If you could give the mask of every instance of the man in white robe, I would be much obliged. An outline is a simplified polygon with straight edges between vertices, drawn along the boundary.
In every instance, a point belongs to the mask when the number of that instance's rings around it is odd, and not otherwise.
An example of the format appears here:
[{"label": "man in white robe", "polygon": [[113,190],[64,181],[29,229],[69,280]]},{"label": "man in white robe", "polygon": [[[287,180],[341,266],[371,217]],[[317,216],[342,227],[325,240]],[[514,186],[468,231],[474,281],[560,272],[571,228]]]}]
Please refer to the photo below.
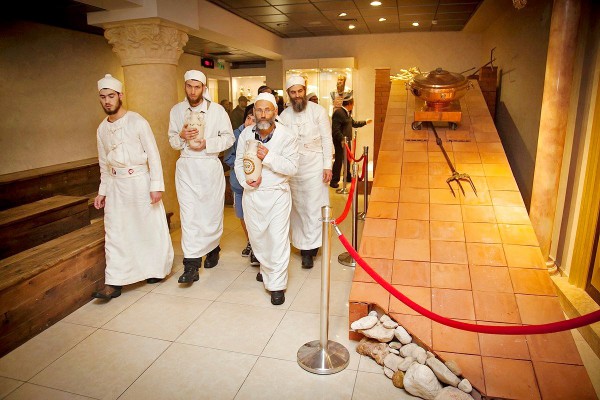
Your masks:
[{"label": "man in white robe", "polygon": [[146,279],[148,283],[157,283],[170,273],[174,255],[162,199],[164,184],[160,156],[153,133],[147,121],[139,114],[125,109],[122,105],[123,91],[121,82],[108,74],[98,82],[100,102],[107,116],[98,127],[97,140],[101,181],[94,205],[97,209],[104,208],[106,267],[104,289],[93,293],[93,297],[108,300],[119,296],[123,285],[131,284]]},{"label": "man in white robe", "polygon": [[298,173],[289,181],[292,193],[291,238],[292,245],[300,250],[302,258],[302,268],[313,268],[313,259],[317,253],[322,241],[321,234],[322,226],[321,219],[321,208],[329,204],[329,196],[328,185],[332,177],[332,163],[333,145],[331,133],[331,126],[327,112],[323,107],[307,100],[305,82],[301,76],[291,76],[286,83],[286,89],[291,102],[291,107],[286,108],[279,117],[279,121],[292,130],[297,137],[299,150],[299,160]]},{"label": "man in white robe", "polygon": [[[235,171],[244,190],[242,202],[245,220],[253,253],[260,263],[260,270],[256,279],[263,282],[265,287],[271,293],[271,304],[276,305],[284,304],[285,299],[284,292],[287,287],[288,267],[290,256],[289,236],[291,204],[292,200],[288,181],[298,170],[298,147],[296,137],[289,129],[275,121],[277,113],[277,102],[271,93],[262,93],[257,96],[254,106],[256,125],[245,128],[240,135],[236,152]],[[254,181],[248,179],[244,180],[245,175],[244,164],[244,149],[248,140],[257,140],[261,142],[258,147],[257,156],[262,162],[262,172],[260,177]]]},{"label": "man in white robe", "polygon": [[[204,264],[204,268],[212,268],[218,264],[220,247],[219,243],[223,230],[223,224],[225,181],[222,163],[218,157],[220,152],[231,147],[235,139],[228,114],[221,105],[210,101],[206,86],[206,77],[201,71],[191,70],[184,74],[186,99],[172,107],[170,112],[169,141],[172,148],[181,152],[180,157],[176,164],[176,173],[175,177],[177,194],[180,207],[184,272],[179,278],[178,282],[191,284],[199,279],[198,271],[202,263],[202,257],[206,256]],[[201,127],[193,126],[190,121],[201,121]]]}]

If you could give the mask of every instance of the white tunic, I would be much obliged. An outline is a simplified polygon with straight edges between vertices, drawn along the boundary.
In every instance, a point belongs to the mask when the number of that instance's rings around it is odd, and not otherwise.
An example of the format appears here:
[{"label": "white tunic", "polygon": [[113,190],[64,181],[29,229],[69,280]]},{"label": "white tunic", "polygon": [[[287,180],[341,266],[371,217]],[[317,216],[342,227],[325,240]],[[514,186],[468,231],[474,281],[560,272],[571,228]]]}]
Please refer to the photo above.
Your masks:
[{"label": "white tunic", "polygon": [[332,162],[333,146],[331,132],[331,124],[325,108],[309,101],[305,110],[299,113],[294,111],[292,107],[286,108],[279,117],[279,121],[290,128],[297,135],[299,150],[299,165],[298,172],[290,181],[292,197],[291,228],[291,240],[294,247],[303,250],[319,248],[322,241],[321,236],[322,224],[320,220],[321,216],[321,207],[329,205],[329,197],[328,184],[323,182],[323,169],[332,169]]},{"label": "white tunic", "polygon": [[246,183],[243,165],[243,156],[246,140],[255,138],[254,126],[246,127],[240,135],[236,152],[235,169],[236,176],[244,189],[242,201],[244,212],[244,218],[253,252],[261,264],[260,268],[265,288],[270,291],[281,290],[287,288],[288,267],[290,256],[289,231],[290,227],[291,195],[288,181],[298,170],[298,145],[295,135],[285,127],[276,122],[276,127],[270,140],[263,145],[270,150],[262,162],[262,181],[258,188],[251,187]]},{"label": "white tunic", "polygon": [[[206,99],[198,106],[192,108],[186,99],[172,107],[170,114],[169,139],[172,148],[182,151],[177,162],[175,179],[180,211],[182,231],[182,247],[185,258],[200,258],[218,246],[223,230],[223,222],[225,181],[223,167],[218,157],[220,152],[230,148],[235,140],[229,118],[224,108],[216,103],[209,103]],[[179,134],[182,130],[188,110],[205,113],[204,136],[206,140],[206,148],[201,151],[192,150],[188,145],[186,140],[180,138]]]},{"label": "white tunic", "polygon": [[97,139],[101,180],[98,194],[106,196],[104,217],[106,234],[105,239],[106,262],[105,283],[109,285],[125,285],[138,282],[148,278],[164,278],[171,270],[174,254],[162,201],[151,206],[150,191],[165,191],[160,157],[154,136],[148,122],[136,112],[128,111],[123,117],[113,123],[105,119],[100,125],[97,131]]}]

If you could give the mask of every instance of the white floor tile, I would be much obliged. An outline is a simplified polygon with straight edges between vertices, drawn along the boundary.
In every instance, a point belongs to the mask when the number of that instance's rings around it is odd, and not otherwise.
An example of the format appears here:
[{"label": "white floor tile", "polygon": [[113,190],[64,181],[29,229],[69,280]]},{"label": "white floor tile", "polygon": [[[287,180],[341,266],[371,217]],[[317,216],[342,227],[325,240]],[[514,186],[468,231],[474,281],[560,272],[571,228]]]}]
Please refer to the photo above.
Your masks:
[{"label": "white floor tile", "polygon": [[171,343],[165,341],[99,329],[33,378],[30,382],[36,384],[99,399],[116,399],[147,369]]},{"label": "white floor tile", "polygon": [[117,298],[107,301],[96,299],[92,300],[88,303],[66,317],[61,321],[94,327],[101,327],[130,306],[146,294],[146,292],[135,290],[122,291],[122,295]]},{"label": "white floor tile", "polygon": [[5,400],[83,400],[92,399],[94,398],[79,395],[45,387],[26,383],[9,395]]},{"label": "white floor tile", "polygon": [[[321,279],[306,279],[298,294],[289,308],[290,310],[313,313],[319,313],[321,309]],[[348,301],[351,288],[351,282],[330,281],[330,288],[329,311],[330,315],[344,316],[348,316]]]},{"label": "white floor tile", "polygon": [[420,398],[412,396],[403,389],[396,388],[392,383],[392,381],[384,375],[382,370],[380,373],[374,373],[360,372],[359,370],[357,377],[352,398],[352,400],[371,400],[375,399],[398,400],[420,400]]},{"label": "white floor tile", "polygon": [[30,379],[40,371],[94,332],[95,328],[71,324],[63,322],[58,322],[0,359],[0,376],[26,381]]},{"label": "white floor tile", "polygon": [[207,308],[210,302],[205,300],[159,294],[149,293],[102,327],[105,329],[165,340],[173,341]]},{"label": "white floor tile", "polygon": [[321,399],[342,400],[351,398],[355,379],[356,371],[346,369],[338,373],[330,375],[316,375],[304,370],[294,361],[277,360],[263,357],[259,359],[241,388],[235,399],[240,400],[266,399],[307,400]]},{"label": "white floor tile", "polygon": [[358,370],[362,372],[377,373],[383,373],[383,366],[380,365],[375,362],[372,358],[367,356],[361,355]]},{"label": "white floor tile", "polygon": [[178,342],[225,350],[257,355],[261,353],[285,314],[285,310],[280,310],[254,306],[215,302],[176,340]]},{"label": "white floor tile", "polygon": [[242,273],[239,271],[222,269],[218,267],[217,268],[207,269],[201,268],[199,271],[200,280],[190,285],[178,284],[178,275],[171,277],[160,285],[151,292],[157,294],[169,295],[208,300],[214,300]]},{"label": "white floor tile", "polygon": [[24,383],[24,382],[8,378],[0,377],[0,399],[4,399],[8,394],[12,392]]},{"label": "white floor tile", "polygon": [[156,361],[120,398],[120,400],[177,400],[192,399],[196,400],[205,399],[232,399],[235,395],[246,378],[257,358],[256,356],[174,343]]}]

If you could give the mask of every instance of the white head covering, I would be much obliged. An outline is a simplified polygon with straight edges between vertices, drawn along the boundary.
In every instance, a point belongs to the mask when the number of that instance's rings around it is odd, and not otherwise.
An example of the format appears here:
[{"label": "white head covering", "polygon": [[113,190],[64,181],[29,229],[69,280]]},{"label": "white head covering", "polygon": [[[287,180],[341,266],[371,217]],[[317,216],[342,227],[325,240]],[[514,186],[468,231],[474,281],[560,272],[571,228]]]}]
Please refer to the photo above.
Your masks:
[{"label": "white head covering", "polygon": [[289,77],[286,82],[286,90],[295,85],[300,85],[305,86],[305,82],[304,78],[298,75],[293,75]]},{"label": "white head covering", "polygon": [[255,99],[254,105],[255,104],[256,104],[258,101],[263,100],[267,101],[273,104],[276,110],[277,108],[277,103],[273,94],[268,93],[266,92],[262,92],[264,93],[260,93]]},{"label": "white head covering", "polygon": [[206,76],[203,72],[196,70],[188,70],[184,75],[184,81],[193,80],[195,80],[201,82],[205,87],[203,94],[203,97],[209,101],[212,101],[208,88],[206,85],[207,79],[206,80]]},{"label": "white head covering", "polygon": [[111,75],[110,74],[106,74],[104,78],[100,79],[98,82],[98,91],[102,90],[103,89],[111,89],[119,93],[123,93],[123,87],[122,83]]},{"label": "white head covering", "polygon": [[307,99],[309,99],[313,97],[317,97],[316,93],[312,92],[307,95]]}]

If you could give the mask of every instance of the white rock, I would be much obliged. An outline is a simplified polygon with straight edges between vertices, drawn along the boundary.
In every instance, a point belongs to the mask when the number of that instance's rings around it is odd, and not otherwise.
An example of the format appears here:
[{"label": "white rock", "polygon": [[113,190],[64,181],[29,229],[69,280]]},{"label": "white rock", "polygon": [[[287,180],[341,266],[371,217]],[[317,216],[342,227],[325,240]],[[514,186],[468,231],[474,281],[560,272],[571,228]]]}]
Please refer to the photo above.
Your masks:
[{"label": "white rock", "polygon": [[386,367],[383,367],[385,376],[389,378],[390,379],[392,379],[394,373],[395,372],[390,369]]},{"label": "white rock", "polygon": [[398,342],[392,341],[394,342],[391,342],[387,345],[392,349],[399,350],[402,346],[402,344]]},{"label": "white rock", "polygon": [[436,356],[431,352],[427,351],[427,358],[436,358]]},{"label": "white rock", "polygon": [[450,386],[446,386],[438,393],[434,400],[473,400],[472,396],[454,387]]},{"label": "white rock", "polygon": [[461,380],[445,365],[442,362],[435,358],[430,358],[426,360],[426,365],[431,368],[434,373],[441,382],[452,386],[457,387]]},{"label": "white rock", "polygon": [[399,355],[399,350],[393,349],[394,348],[389,348],[389,352],[396,355]]},{"label": "white rock", "polygon": [[369,316],[373,316],[379,318],[378,315],[377,311],[373,310],[369,312],[368,315]]},{"label": "white rock", "polygon": [[462,371],[459,366],[456,362],[452,360],[449,360],[444,363],[455,375],[460,376],[462,375]]},{"label": "white rock", "polygon": [[406,331],[406,329],[401,326],[397,326],[394,333],[396,338],[404,345],[408,344],[412,342],[412,338],[410,334]]},{"label": "white rock", "polygon": [[427,355],[426,350],[420,347],[416,347],[418,348],[415,348],[412,354],[412,357],[416,359],[417,362],[424,365],[427,359]]},{"label": "white rock", "polygon": [[420,397],[427,400],[434,400],[442,389],[442,386],[431,369],[426,366],[417,363],[412,365],[406,372],[404,379],[404,389],[414,396]]},{"label": "white rock", "polygon": [[472,385],[470,383],[467,379],[463,379],[458,385],[458,389],[466,393],[471,393],[472,389]]},{"label": "white rock", "polygon": [[395,373],[398,369],[398,365],[403,359],[400,357],[396,355],[392,354],[388,354],[384,359],[384,366],[394,371]]},{"label": "white rock", "polygon": [[415,349],[419,347],[418,345],[414,343],[411,343],[404,346],[400,349],[400,355],[404,357],[411,356],[412,356],[413,353]]},{"label": "white rock", "polygon": [[398,369],[404,372],[407,371],[412,364],[416,363],[415,359],[414,358],[409,356],[409,357],[404,358],[398,365]]},{"label": "white rock", "polygon": [[351,324],[351,329],[355,330],[369,329],[376,325],[377,321],[378,323],[378,318],[375,316],[368,315],[355,321]]},{"label": "white rock", "polygon": [[380,319],[381,324],[386,328],[391,329],[393,329],[397,327],[398,325],[398,323],[392,320],[388,315],[384,314]]},{"label": "white rock", "polygon": [[367,337],[377,340],[382,343],[386,343],[392,340],[394,336],[394,330],[385,328],[381,324],[377,323],[369,329],[362,329],[358,331]]}]

